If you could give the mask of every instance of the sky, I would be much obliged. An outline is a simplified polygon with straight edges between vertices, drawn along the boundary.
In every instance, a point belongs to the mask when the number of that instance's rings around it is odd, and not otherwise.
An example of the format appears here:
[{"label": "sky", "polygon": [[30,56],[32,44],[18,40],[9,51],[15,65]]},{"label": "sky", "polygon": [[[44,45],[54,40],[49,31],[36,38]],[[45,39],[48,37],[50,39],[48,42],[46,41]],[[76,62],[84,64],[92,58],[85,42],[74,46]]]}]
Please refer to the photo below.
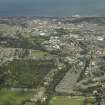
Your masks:
[{"label": "sky", "polygon": [[27,15],[42,16],[69,16],[73,15],[78,14],[85,16],[90,16],[94,15],[99,16],[105,16],[105,0],[0,0],[0,16],[7,16],[11,15],[9,16],[21,15],[19,16],[23,15]]}]

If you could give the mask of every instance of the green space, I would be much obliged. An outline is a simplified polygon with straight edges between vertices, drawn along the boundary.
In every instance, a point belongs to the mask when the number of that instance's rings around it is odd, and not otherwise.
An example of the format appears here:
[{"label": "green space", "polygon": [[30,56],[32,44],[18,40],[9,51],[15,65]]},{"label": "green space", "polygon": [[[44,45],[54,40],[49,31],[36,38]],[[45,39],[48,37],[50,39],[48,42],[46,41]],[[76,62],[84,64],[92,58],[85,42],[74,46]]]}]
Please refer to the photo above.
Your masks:
[{"label": "green space", "polygon": [[32,95],[32,93],[30,92],[26,92],[22,91],[18,92],[20,91],[13,91],[2,89],[0,91],[0,105],[21,105],[21,102],[22,104],[25,100],[29,100]]},{"label": "green space", "polygon": [[48,54],[49,53],[44,51],[40,51],[36,50],[38,51],[32,51],[32,56],[41,57],[47,56]]},{"label": "green space", "polygon": [[[85,97],[79,96],[74,97],[68,96],[56,96],[52,98],[49,105],[84,105],[85,99]],[[94,97],[89,97],[88,96],[87,101],[85,105],[93,105],[94,101],[95,101]]]},{"label": "green space", "polygon": [[1,67],[0,68],[0,85],[1,89],[3,87],[9,87],[24,88],[35,88],[43,83],[43,79],[49,71],[53,68],[54,68],[54,63],[51,61],[43,61],[37,60],[27,59],[23,59],[25,60],[19,59],[21,60],[15,60],[6,64]]}]

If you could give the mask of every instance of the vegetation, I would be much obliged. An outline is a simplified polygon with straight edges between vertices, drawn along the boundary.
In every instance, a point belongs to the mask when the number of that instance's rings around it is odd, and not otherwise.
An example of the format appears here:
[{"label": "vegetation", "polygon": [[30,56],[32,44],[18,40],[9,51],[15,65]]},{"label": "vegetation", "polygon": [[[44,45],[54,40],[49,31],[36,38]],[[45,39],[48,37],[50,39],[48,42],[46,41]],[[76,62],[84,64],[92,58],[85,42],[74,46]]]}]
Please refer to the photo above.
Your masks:
[{"label": "vegetation", "polygon": [[32,51],[32,56],[41,57],[43,57],[48,55],[48,52],[42,51]]},{"label": "vegetation", "polygon": [[0,105],[21,105],[21,104],[24,100],[28,100],[32,95],[32,92],[28,92],[20,91],[21,92],[17,91],[12,91],[3,89],[1,90],[0,91]]},{"label": "vegetation", "polygon": [[89,100],[93,100],[94,102],[94,98],[92,97],[88,98],[87,102],[88,103],[84,104],[85,97],[79,96],[73,96],[75,97],[67,96],[56,96],[52,98],[50,102],[50,105],[93,105],[91,101]]},{"label": "vegetation", "polygon": [[30,60],[14,60],[14,61],[9,63],[8,65],[3,65],[5,66],[0,67],[0,85],[4,87],[11,87],[26,88],[34,88],[38,86],[38,85],[42,83],[43,79],[45,76],[54,66],[52,60],[51,62],[47,61],[42,61],[38,60],[40,61]]}]

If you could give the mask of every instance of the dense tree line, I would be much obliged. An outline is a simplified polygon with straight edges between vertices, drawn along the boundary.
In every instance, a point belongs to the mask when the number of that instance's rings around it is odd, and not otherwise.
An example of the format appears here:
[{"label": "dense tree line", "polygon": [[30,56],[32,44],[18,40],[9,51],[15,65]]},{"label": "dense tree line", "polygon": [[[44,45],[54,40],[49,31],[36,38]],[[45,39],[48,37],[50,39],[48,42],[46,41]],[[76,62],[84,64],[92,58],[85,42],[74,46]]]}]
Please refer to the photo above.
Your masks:
[{"label": "dense tree line", "polygon": [[21,88],[34,88],[41,84],[42,81],[44,77],[50,70],[50,69],[54,67],[53,62],[46,61],[42,61],[26,60],[14,60],[14,61],[9,63],[8,65],[4,65],[1,67],[0,68],[0,85],[4,87],[14,87],[18,88],[16,87]]}]

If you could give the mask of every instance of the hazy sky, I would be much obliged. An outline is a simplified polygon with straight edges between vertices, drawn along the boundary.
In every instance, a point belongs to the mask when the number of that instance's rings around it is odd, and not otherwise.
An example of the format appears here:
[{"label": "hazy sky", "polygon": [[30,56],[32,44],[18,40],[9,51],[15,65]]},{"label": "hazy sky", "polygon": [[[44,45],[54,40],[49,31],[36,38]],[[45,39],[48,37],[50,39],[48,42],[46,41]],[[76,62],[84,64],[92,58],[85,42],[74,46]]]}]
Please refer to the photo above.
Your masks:
[{"label": "hazy sky", "polygon": [[76,14],[85,15],[90,15],[105,16],[105,0],[0,0],[0,16],[5,15],[30,15],[49,16],[68,16]]}]

